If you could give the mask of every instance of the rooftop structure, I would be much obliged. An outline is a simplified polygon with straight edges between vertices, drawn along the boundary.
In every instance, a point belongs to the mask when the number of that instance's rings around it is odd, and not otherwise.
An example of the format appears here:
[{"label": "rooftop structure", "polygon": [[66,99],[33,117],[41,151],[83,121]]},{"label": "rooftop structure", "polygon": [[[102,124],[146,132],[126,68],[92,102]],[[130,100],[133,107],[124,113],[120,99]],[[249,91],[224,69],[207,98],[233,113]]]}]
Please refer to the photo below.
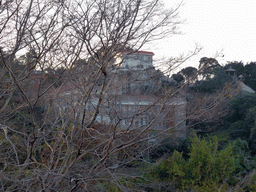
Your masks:
[{"label": "rooftop structure", "polygon": [[230,67],[231,68],[229,68],[226,70],[225,71],[226,73],[234,78],[237,84],[239,89],[244,93],[255,93],[255,91],[248,86],[243,83],[243,82],[238,79],[237,80],[236,72],[238,72],[234,69]]},{"label": "rooftop structure", "polygon": [[143,70],[154,67],[153,66],[153,57],[154,53],[153,52],[141,51],[132,52],[130,51],[122,51],[118,53],[116,57],[116,61],[115,64],[119,66],[123,69],[128,70]]},{"label": "rooftop structure", "polygon": [[230,67],[231,68],[229,68],[226,70],[224,71],[231,76],[236,77],[236,70]]}]

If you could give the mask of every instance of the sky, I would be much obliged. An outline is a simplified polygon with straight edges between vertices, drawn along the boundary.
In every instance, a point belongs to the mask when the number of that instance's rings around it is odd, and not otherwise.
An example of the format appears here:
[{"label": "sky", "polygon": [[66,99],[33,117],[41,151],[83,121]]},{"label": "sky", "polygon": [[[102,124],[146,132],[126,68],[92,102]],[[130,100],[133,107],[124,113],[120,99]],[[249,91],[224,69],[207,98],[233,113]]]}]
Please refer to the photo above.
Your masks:
[{"label": "sky", "polygon": [[[228,61],[242,61],[245,63],[252,61],[256,61],[256,0],[183,0],[183,4],[180,8],[179,13],[181,19],[185,20],[185,23],[180,26],[179,29],[182,33],[181,35],[174,35],[156,43],[156,45],[151,47],[150,51],[155,52],[155,59],[171,57],[176,57],[182,54],[186,54],[193,50],[196,46],[196,44],[203,48],[196,56],[186,62],[184,66],[185,67],[189,66],[198,67],[200,58],[205,57],[215,57],[218,55],[217,59],[220,64],[224,64]],[[176,0],[164,0],[166,7],[171,8],[180,1]]]}]

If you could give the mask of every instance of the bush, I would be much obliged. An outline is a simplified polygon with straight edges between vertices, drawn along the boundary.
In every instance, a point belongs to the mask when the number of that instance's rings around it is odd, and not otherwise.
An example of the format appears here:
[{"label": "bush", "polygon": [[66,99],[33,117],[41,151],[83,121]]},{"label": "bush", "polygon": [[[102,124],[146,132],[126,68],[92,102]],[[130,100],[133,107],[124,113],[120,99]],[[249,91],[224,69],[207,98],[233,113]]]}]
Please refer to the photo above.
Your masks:
[{"label": "bush", "polygon": [[193,137],[191,146],[189,148],[189,157],[186,161],[182,156],[182,152],[175,151],[171,158],[162,162],[151,170],[149,172],[148,177],[152,180],[156,178],[159,182],[164,182],[168,181],[170,183],[170,187],[175,187],[175,189],[184,191],[185,190],[190,190],[194,189],[197,191],[216,191],[220,188],[223,192],[227,189],[228,185],[227,181],[232,177],[232,174],[235,169],[235,164],[233,152],[233,148],[230,144],[221,150],[218,150],[218,140],[216,136],[212,139],[209,140],[205,139],[200,139],[196,136]]}]

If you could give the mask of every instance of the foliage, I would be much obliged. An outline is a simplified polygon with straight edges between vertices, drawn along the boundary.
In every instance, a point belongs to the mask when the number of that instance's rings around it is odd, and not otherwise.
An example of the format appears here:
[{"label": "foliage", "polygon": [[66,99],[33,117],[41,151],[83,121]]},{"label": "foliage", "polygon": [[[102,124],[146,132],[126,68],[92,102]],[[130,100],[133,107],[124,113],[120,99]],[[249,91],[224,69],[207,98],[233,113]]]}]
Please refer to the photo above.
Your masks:
[{"label": "foliage", "polygon": [[184,80],[183,74],[182,76],[180,73],[176,73],[178,74],[174,74],[170,77],[172,78],[178,83],[182,83]]},{"label": "foliage", "polygon": [[[150,183],[158,182],[158,186],[161,186],[160,191],[204,191],[232,191],[236,189],[238,191],[245,191],[255,188],[255,181],[254,176],[250,176],[254,171],[256,167],[256,159],[251,156],[250,150],[248,144],[245,140],[238,139],[228,143],[221,140],[215,136],[210,136],[200,139],[195,135],[191,140],[191,144],[188,149],[189,149],[188,158],[184,157],[183,153],[175,150],[171,157],[163,161],[158,165],[154,166],[148,165],[148,171],[145,175],[147,179],[137,181],[148,191],[159,191]],[[245,183],[245,182],[249,177],[249,182]]]},{"label": "foliage", "polygon": [[245,185],[245,190],[248,191],[252,192],[250,191],[256,191],[256,173],[252,173],[254,174],[249,175],[249,183],[246,187]]},{"label": "foliage", "polygon": [[225,124],[223,128],[224,128],[228,129],[230,138],[233,139],[240,138],[249,141],[252,130],[254,128],[256,116],[255,110],[256,102],[256,95],[254,94],[240,94],[232,100],[229,104],[231,111],[226,117],[225,120]]},{"label": "foliage", "polygon": [[232,142],[233,152],[235,159],[234,158],[235,167],[234,174],[237,175],[244,176],[249,173],[254,169],[256,168],[256,162],[254,158],[252,157],[250,149],[248,144],[245,140],[237,139]]},{"label": "foliage", "polygon": [[234,69],[236,70],[236,74],[238,78],[241,74],[242,76],[244,72],[244,63],[242,62],[232,61],[234,62],[228,62],[224,67],[225,71],[226,70],[230,68]]},{"label": "foliage", "polygon": [[203,79],[208,78],[212,75],[214,69],[219,68],[221,67],[217,60],[214,58],[210,58],[204,57],[200,59],[199,64],[199,72],[203,77]]},{"label": "foliage", "polygon": [[222,191],[226,191],[224,186],[229,185],[225,182],[231,177],[233,172],[235,168],[233,149],[231,145],[229,145],[222,149],[218,151],[219,143],[217,137],[215,137],[209,140],[205,139],[200,139],[196,136],[193,137],[191,146],[189,148],[190,152],[189,157],[186,161],[182,156],[182,152],[175,151],[171,158],[167,160],[162,161],[159,165],[155,167],[150,171],[148,175],[151,180],[155,178],[160,181],[166,181],[170,182],[170,185],[175,185],[175,189],[184,190],[190,190],[194,189],[198,191],[216,191],[222,188]]},{"label": "foliage", "polygon": [[250,87],[254,90],[256,90],[256,62],[252,62],[244,66],[244,72],[243,76],[244,80],[244,83]]},{"label": "foliage", "polygon": [[237,77],[241,77],[241,79],[246,85],[250,87],[254,90],[256,90],[256,63],[254,62],[252,62],[245,64],[241,61],[240,62],[234,61],[232,62],[228,62],[224,67],[224,69],[232,68],[236,70],[237,76]]},{"label": "foliage", "polygon": [[180,152],[182,152],[182,154],[184,158],[188,158],[188,154],[189,152],[188,148],[190,144],[190,139],[180,140],[178,144],[176,143],[170,143],[170,138],[168,139],[166,139],[161,142],[160,145],[156,146],[157,147],[152,148],[149,154],[149,158],[154,162],[163,157],[164,155],[164,158],[167,158],[172,155],[172,153],[176,150]]},{"label": "foliage", "polygon": [[250,141],[249,139],[250,143],[250,149],[252,150],[252,154],[255,155],[256,155],[256,120],[252,129],[251,128]]},{"label": "foliage", "polygon": [[207,73],[212,75],[207,75],[207,77],[203,80],[197,81],[194,87],[190,88],[193,90],[196,90],[202,93],[213,93],[223,88],[225,84],[231,82],[232,80],[232,78],[227,74],[225,72],[222,68],[215,68],[210,70],[212,71]]},{"label": "foliage", "polygon": [[188,82],[190,80],[192,79],[196,79],[197,73],[198,72],[196,68],[192,67],[187,67],[183,69],[177,74],[182,74]]}]

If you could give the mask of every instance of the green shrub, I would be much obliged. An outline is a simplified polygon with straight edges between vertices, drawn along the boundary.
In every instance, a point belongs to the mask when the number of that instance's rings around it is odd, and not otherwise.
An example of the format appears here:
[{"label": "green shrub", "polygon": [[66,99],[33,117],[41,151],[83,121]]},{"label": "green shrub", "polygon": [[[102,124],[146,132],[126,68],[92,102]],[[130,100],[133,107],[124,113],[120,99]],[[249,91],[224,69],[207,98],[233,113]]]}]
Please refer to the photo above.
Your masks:
[{"label": "green shrub", "polygon": [[216,191],[220,188],[223,192],[227,189],[228,185],[226,181],[231,178],[232,174],[235,169],[234,157],[233,152],[233,147],[230,145],[218,151],[218,140],[216,136],[209,140],[205,139],[200,139],[196,136],[193,137],[191,146],[189,148],[189,157],[186,161],[182,156],[182,153],[175,151],[171,158],[162,162],[157,166],[150,170],[148,176],[151,179],[157,178],[159,182],[170,182],[170,185],[175,185],[175,189],[183,191],[185,190],[208,191]]}]

